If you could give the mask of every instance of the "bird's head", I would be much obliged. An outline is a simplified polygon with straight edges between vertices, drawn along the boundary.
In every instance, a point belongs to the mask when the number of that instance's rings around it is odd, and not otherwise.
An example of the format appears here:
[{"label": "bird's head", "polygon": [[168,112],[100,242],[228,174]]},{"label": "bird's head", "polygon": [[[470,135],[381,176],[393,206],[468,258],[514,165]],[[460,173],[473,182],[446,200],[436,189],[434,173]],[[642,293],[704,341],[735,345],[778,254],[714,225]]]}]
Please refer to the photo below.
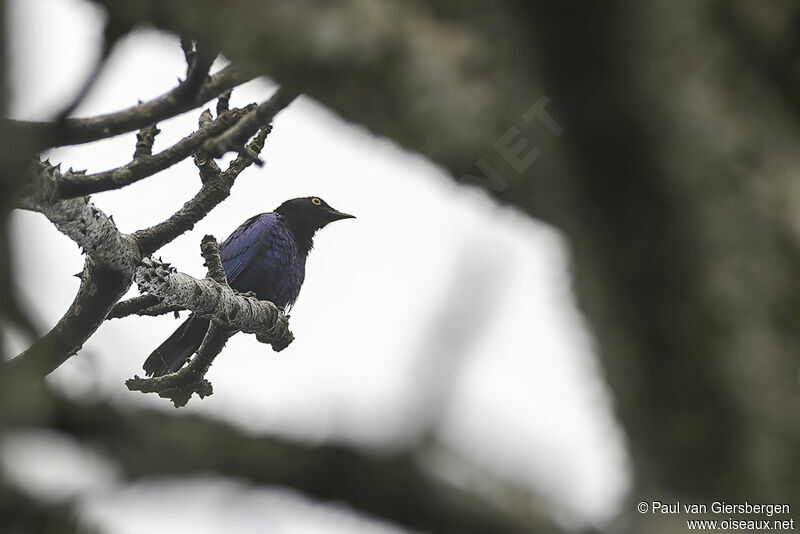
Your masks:
[{"label": "bird's head", "polygon": [[319,197],[303,197],[285,201],[275,210],[286,222],[292,230],[299,242],[307,242],[310,249],[312,238],[315,232],[330,223],[341,219],[355,218],[355,216],[334,209]]},{"label": "bird's head", "polygon": [[279,206],[275,211],[293,223],[303,223],[315,229],[319,229],[334,221],[350,218],[356,218],[352,215],[340,212],[329,205],[319,197],[302,197],[288,200]]}]

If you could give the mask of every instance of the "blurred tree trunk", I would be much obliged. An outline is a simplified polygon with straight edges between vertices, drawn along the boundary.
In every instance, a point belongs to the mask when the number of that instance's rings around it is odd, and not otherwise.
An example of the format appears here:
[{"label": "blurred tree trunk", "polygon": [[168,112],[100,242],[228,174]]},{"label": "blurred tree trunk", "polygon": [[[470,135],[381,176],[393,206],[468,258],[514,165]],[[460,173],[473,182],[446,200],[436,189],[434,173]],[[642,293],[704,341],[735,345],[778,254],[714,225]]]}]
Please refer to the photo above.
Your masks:
[{"label": "blurred tree trunk", "polygon": [[[574,252],[575,282],[580,303],[591,322],[622,421],[629,436],[635,471],[634,500],[685,498],[699,502],[752,500],[798,504],[798,422],[798,330],[800,286],[798,276],[797,160],[798,127],[795,103],[786,100],[775,80],[763,77],[762,65],[753,62],[736,24],[773,23],[768,30],[777,43],[795,38],[788,24],[795,16],[780,3],[745,6],[732,3],[666,2],[599,4],[571,12],[561,9],[532,9],[542,55],[544,79],[553,98],[554,113],[563,119],[573,172],[568,175],[574,224],[564,225]],[[671,519],[664,531],[682,531],[684,524]],[[653,517],[637,517],[653,532]]]}]

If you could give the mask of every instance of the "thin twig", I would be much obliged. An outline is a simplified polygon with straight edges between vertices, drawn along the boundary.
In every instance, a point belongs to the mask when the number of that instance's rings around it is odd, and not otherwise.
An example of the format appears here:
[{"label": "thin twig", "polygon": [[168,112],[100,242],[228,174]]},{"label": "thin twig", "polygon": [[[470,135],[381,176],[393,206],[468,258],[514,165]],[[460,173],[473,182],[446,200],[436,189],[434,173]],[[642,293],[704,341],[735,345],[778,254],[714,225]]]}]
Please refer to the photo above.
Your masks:
[{"label": "thin twig", "polygon": [[201,242],[201,253],[208,271],[208,277],[211,278],[224,286],[228,286],[228,282],[226,273],[222,264],[220,252],[220,247],[213,235],[205,235]]},{"label": "thin twig", "polygon": [[280,87],[268,101],[264,102],[221,135],[204,143],[202,151],[218,159],[228,152],[232,151],[241,153],[247,140],[255,134],[262,126],[271,122],[275,115],[290,104],[298,95]]},{"label": "thin twig", "polygon": [[137,134],[137,141],[133,158],[135,159],[152,156],[152,149],[156,135],[162,132],[158,129],[156,124],[154,124],[141,129]]},{"label": "thin twig", "polygon": [[[199,152],[194,155],[193,159],[194,163],[198,170],[200,179],[203,184],[220,178],[221,171],[215,160],[206,154]],[[213,122],[212,114],[206,109],[201,114],[198,120],[199,127],[202,128]]]},{"label": "thin twig", "polygon": [[[252,156],[244,156],[240,154],[231,162],[226,170],[223,174],[229,178],[235,177],[256,161]],[[272,130],[272,124],[267,124],[262,127],[251,141],[246,148],[247,153],[258,155],[263,149],[267,136]]]}]

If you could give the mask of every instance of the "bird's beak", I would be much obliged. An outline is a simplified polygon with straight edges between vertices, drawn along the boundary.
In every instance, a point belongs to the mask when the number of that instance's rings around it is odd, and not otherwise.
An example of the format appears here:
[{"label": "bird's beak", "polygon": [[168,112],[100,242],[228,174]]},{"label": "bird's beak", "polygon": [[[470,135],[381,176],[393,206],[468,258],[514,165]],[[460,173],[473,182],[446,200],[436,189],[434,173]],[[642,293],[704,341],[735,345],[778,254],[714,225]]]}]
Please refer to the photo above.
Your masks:
[{"label": "bird's beak", "polygon": [[331,208],[329,212],[328,218],[330,222],[346,219],[353,218],[357,218],[353,215],[341,212],[332,208]]}]

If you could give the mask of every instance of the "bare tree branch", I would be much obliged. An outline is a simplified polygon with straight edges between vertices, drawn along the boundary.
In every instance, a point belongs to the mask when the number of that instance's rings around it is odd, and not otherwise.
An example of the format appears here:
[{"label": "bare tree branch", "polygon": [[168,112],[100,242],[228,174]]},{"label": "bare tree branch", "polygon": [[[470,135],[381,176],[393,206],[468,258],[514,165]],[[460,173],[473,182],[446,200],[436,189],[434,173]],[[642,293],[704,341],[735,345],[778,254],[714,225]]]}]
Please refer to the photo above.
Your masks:
[{"label": "bare tree branch", "polygon": [[297,93],[279,88],[273,96],[231,127],[223,134],[214,139],[206,141],[203,146],[203,151],[215,158],[220,158],[229,151],[240,152],[249,138],[253,136],[260,128],[271,121],[277,113],[286,107],[297,97]]},{"label": "bare tree branch", "polygon": [[58,195],[62,198],[71,198],[105,191],[118,189],[155,174],[181,161],[197,151],[206,140],[224,132],[233,124],[247,116],[247,112],[252,108],[230,110],[205,127],[186,137],[174,145],[153,156],[141,155],[124,166],[94,174],[66,176],[58,181]]},{"label": "bare tree branch", "polygon": [[245,148],[244,154],[240,153],[230,164],[228,168],[224,171],[223,175],[231,179],[239,174],[252,164],[257,162],[258,155],[263,149],[267,137],[272,129],[272,124],[265,124],[258,132],[249,144]]},{"label": "bare tree branch", "polygon": [[142,128],[196,108],[215,98],[221,94],[254,78],[252,74],[246,73],[235,66],[229,66],[209,78],[195,94],[188,89],[197,81],[190,77],[173,90],[151,101],[114,113],[88,118],[67,118],[58,132],[53,133],[54,122],[33,122],[9,120],[10,124],[24,135],[31,135],[43,140],[43,146],[61,146],[85,143],[111,137]]},{"label": "bare tree branch", "polygon": [[31,166],[30,172],[31,178],[27,183],[27,196],[23,197],[22,204],[45,215],[60,231],[72,239],[88,255],[81,277],[81,286],[71,306],[52,330],[28,349],[6,364],[6,371],[28,376],[42,378],[54,370],[78,351],[83,344],[96,330],[105,318],[108,311],[124,294],[131,285],[134,268],[140,257],[133,239],[119,232],[112,220],[85,198],[59,200],[55,192],[60,170],[46,162],[39,162]]},{"label": "bare tree branch", "polygon": [[4,365],[3,372],[18,377],[42,378],[51,373],[78,351],[104,320],[107,312],[125,293],[130,286],[131,280],[125,273],[106,265],[98,265],[89,257],[83,270],[81,286],[70,307],[53,329],[22,353]]},{"label": "bare tree branch", "polygon": [[133,279],[141,292],[151,294],[161,299],[164,304],[177,306],[193,311],[197,316],[217,321],[229,329],[255,334],[259,341],[270,344],[275,351],[281,351],[293,341],[293,334],[289,331],[287,318],[273,303],[238,293],[211,279],[198,280],[186,274],[180,273],[150,258],[144,258]]},{"label": "bare tree branch", "polygon": [[205,375],[216,356],[220,353],[230,336],[231,332],[212,321],[201,345],[196,354],[188,364],[176,372],[152,378],[143,378],[136,376],[126,381],[126,385],[130,391],[139,391],[143,393],[157,393],[159,397],[169,399],[176,408],[184,407],[195,393],[201,399],[211,395],[213,391],[212,384],[206,379]]},{"label": "bare tree branch", "polygon": [[[214,393],[212,386],[205,376],[213,361],[223,348],[226,342],[235,331],[226,328],[218,321],[212,320],[197,353],[186,366],[175,372],[162,376],[150,378],[135,377],[125,382],[131,391],[156,392],[163,398],[169,398],[177,408],[186,405],[195,392],[201,399]],[[225,289],[230,289],[220,255],[219,244],[213,236],[205,235],[201,243],[201,251],[208,269],[208,277],[220,284]]]},{"label": "bare tree branch", "polygon": [[[271,343],[276,351],[282,350],[294,338],[288,328],[288,322],[281,312],[271,303],[260,301],[248,296],[240,296],[228,286],[226,275],[220,259],[219,246],[213,236],[206,235],[201,244],[201,250],[207,266],[210,280],[218,284],[218,294],[210,297],[215,303],[212,315],[205,311],[205,307],[192,308],[198,316],[208,315],[211,320],[209,328],[197,353],[186,366],[175,372],[162,376],[150,378],[135,376],[125,382],[130,391],[139,391],[145,393],[157,393],[160,397],[170,399],[176,408],[185,406],[193,394],[197,394],[201,399],[213,393],[212,385],[205,377],[213,361],[223,348],[228,339],[238,330],[248,331],[244,324],[231,325],[230,321],[235,315],[241,321],[242,315],[226,311],[223,299],[226,294],[230,298],[241,297],[268,307],[275,320],[267,329],[261,328],[257,335],[260,341]],[[204,289],[191,289],[180,293],[191,293],[192,298],[199,302]],[[164,279],[174,274],[169,270],[156,267],[154,271]],[[148,280],[146,285],[140,284],[140,289],[152,292],[152,280]],[[165,293],[172,296],[163,298],[166,302],[180,292],[170,288]],[[196,282],[198,287],[202,282]]]},{"label": "bare tree branch", "polygon": [[98,264],[102,264],[123,272],[131,273],[140,256],[133,239],[121,233],[111,219],[84,197],[60,200],[57,192],[58,184],[61,179],[60,166],[53,166],[46,162],[40,162],[32,166],[30,173],[32,177],[21,203],[26,208],[42,213],[63,233],[71,239]]}]

